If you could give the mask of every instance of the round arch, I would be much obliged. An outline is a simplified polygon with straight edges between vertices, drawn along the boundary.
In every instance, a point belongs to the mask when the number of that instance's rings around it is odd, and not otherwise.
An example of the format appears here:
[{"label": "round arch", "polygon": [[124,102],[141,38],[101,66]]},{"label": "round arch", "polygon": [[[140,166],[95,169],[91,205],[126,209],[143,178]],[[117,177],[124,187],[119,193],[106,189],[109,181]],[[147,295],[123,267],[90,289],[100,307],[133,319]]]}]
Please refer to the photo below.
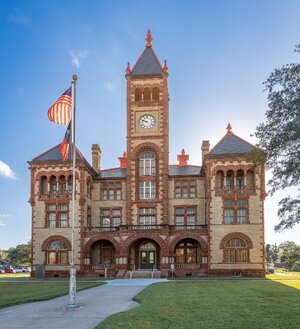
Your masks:
[{"label": "round arch", "polygon": [[66,246],[68,251],[70,251],[72,248],[70,241],[66,238],[62,236],[58,235],[54,235],[56,236],[51,236],[44,240],[44,241],[41,248],[42,251],[46,251],[48,246],[50,242],[57,240],[62,241]]},{"label": "round arch", "polygon": [[152,151],[153,151],[160,157],[162,156],[162,152],[160,147],[153,143],[152,143],[146,142],[148,143],[143,143],[139,145],[135,148],[134,149],[132,153],[133,157],[133,158],[137,158],[140,154],[141,153],[147,150]]},{"label": "round arch", "polygon": [[248,249],[249,248],[253,248],[253,244],[251,239],[246,235],[244,233],[238,232],[234,232],[229,234],[228,234],[223,237],[220,243],[220,249],[224,249],[226,244],[228,240],[236,238],[244,240],[247,244]]},{"label": "round arch", "polygon": [[204,252],[207,252],[208,248],[206,241],[201,237],[194,233],[183,233],[178,236],[174,238],[171,242],[169,246],[170,252],[172,254],[174,254],[175,248],[177,244],[178,243],[182,240],[188,239],[192,239],[196,241],[200,244],[201,248]]},{"label": "round arch", "polygon": [[106,240],[112,243],[116,250],[117,253],[118,251],[120,246],[118,242],[114,238],[110,237],[98,238],[100,237],[95,237],[90,239],[89,239],[84,248],[84,255],[87,256],[89,255],[90,251],[91,248],[94,243],[101,240]]},{"label": "round arch", "polygon": [[150,240],[155,242],[159,245],[161,253],[166,253],[167,251],[167,247],[166,243],[161,237],[157,236],[147,235],[148,234],[135,233],[130,237],[125,240],[122,246],[122,250],[126,250],[126,254],[128,252],[130,247],[135,241],[143,239],[148,240]]}]

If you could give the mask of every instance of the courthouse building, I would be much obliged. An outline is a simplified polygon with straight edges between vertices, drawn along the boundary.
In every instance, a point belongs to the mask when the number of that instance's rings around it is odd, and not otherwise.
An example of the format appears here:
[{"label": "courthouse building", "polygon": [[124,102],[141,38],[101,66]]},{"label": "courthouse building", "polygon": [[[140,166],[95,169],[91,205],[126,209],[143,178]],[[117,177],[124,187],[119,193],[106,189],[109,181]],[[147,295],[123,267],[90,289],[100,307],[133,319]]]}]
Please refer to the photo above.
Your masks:
[{"label": "courthouse building", "polygon": [[[202,163],[190,166],[189,158],[184,149],[178,151],[178,164],[169,165],[169,105],[168,68],[166,62],[162,65],[152,47],[152,37],[148,31],[145,48],[133,67],[128,64],[126,71],[127,97],[127,150],[119,158],[120,164],[119,168],[101,169],[101,147],[97,144],[91,145],[92,165],[88,162],[78,149],[76,155],[76,188],[75,207],[74,262],[79,276],[102,276],[106,267],[110,276],[127,277],[131,270],[134,277],[147,276],[151,271],[155,277],[170,275],[172,270],[177,275],[187,276],[208,275],[264,275],[264,222],[265,170],[263,165],[255,167],[247,160],[247,156],[255,147],[235,134],[230,124],[224,123],[224,132],[220,132],[220,141],[211,148],[208,140],[201,141]],[[71,252],[71,202],[72,178],[71,161],[63,162],[59,150],[60,144],[30,160],[31,184],[30,202],[32,209],[32,272],[43,269],[47,276],[61,276],[68,275]]]}]

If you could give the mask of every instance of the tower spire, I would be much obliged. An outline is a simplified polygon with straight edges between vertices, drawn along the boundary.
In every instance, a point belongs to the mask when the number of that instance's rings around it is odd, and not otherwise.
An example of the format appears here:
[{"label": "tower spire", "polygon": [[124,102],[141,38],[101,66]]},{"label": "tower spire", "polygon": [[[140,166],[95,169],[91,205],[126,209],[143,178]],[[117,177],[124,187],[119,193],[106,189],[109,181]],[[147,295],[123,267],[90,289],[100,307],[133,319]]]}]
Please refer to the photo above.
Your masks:
[{"label": "tower spire", "polygon": [[146,43],[147,42],[145,47],[147,48],[151,48],[152,46],[152,42],[153,38],[152,37],[151,32],[149,29],[148,31],[145,41],[146,39]]}]

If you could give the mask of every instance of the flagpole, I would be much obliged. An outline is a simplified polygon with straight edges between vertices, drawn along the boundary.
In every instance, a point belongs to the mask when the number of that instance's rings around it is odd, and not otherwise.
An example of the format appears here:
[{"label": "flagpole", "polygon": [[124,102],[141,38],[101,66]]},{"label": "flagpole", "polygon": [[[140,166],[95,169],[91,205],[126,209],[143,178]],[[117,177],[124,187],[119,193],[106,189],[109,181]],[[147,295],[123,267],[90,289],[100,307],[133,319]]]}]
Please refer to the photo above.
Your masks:
[{"label": "flagpole", "polygon": [[77,76],[73,74],[72,79],[72,114],[71,118],[72,124],[71,133],[72,155],[72,209],[71,213],[72,221],[71,244],[71,251],[70,274],[69,297],[69,308],[73,308],[76,307],[76,271],[74,261],[74,237],[75,215],[75,201],[76,185],[75,187],[76,181],[76,173],[75,169],[76,163],[76,154],[75,131],[75,125],[76,103],[76,86]]}]

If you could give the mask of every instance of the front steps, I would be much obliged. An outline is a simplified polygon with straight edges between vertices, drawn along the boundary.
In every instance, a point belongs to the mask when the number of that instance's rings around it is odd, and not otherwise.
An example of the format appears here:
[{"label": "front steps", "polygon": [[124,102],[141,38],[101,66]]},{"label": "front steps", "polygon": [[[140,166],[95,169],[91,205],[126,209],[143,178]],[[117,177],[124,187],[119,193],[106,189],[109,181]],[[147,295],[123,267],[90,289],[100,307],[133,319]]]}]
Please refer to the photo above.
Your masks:
[{"label": "front steps", "polygon": [[130,279],[130,278],[134,279],[138,278],[141,279],[156,279],[161,278],[161,271],[159,270],[137,270],[133,271],[127,271],[123,278]]}]

